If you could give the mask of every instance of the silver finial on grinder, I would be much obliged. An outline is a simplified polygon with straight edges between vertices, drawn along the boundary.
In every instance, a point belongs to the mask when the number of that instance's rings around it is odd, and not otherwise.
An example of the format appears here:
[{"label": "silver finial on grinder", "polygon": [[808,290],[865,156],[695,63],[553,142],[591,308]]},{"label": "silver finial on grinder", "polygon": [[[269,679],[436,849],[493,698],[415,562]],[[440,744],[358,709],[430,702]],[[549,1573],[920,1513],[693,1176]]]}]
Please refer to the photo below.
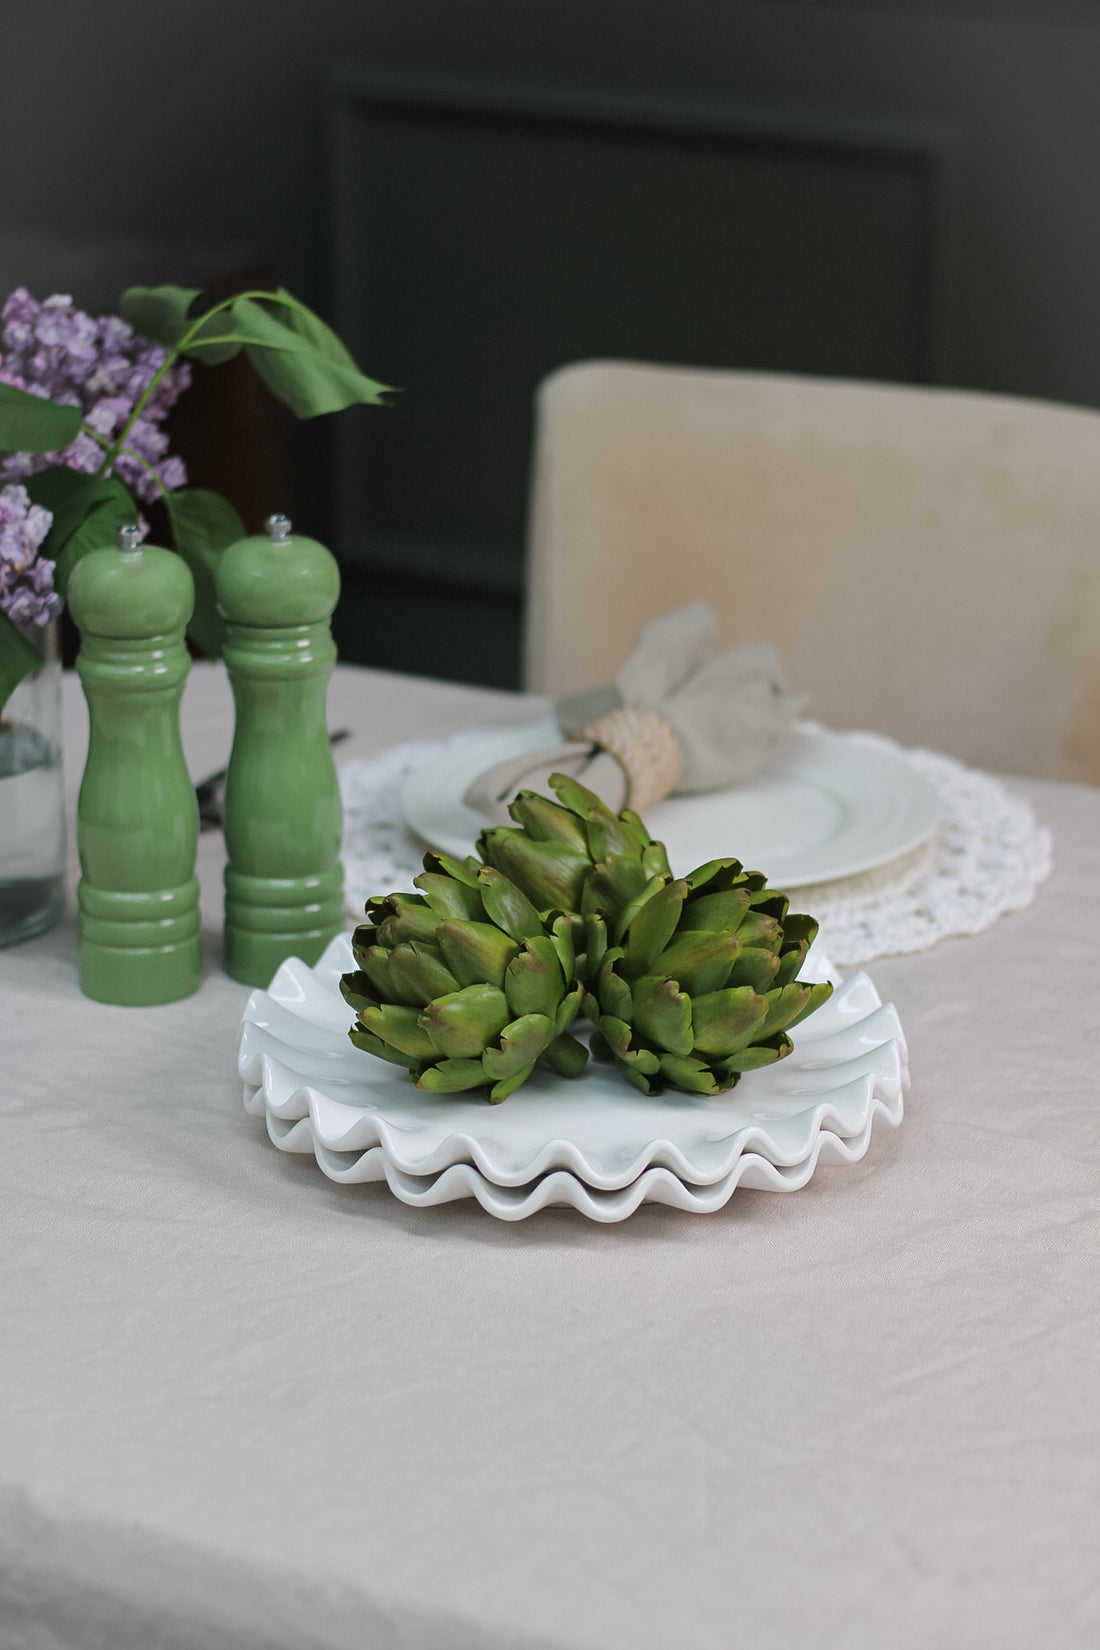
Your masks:
[{"label": "silver finial on grinder", "polygon": [[292,525],[289,517],[280,513],[274,513],[267,517],[265,523],[265,531],[268,538],[273,542],[279,543],[284,542],[290,537]]}]

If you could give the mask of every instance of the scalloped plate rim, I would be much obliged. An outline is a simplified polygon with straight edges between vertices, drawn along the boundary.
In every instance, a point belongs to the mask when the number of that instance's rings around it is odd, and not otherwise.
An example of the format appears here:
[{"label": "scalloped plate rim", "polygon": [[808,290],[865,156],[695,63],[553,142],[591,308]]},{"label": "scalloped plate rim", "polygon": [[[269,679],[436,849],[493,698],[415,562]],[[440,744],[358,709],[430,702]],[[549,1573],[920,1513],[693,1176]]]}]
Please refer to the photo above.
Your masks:
[{"label": "scalloped plate rim", "polygon": [[[591,1192],[618,1193],[659,1169],[694,1191],[723,1182],[743,1157],[758,1157],[781,1170],[806,1161],[826,1133],[835,1140],[856,1139],[879,1114],[892,1126],[900,1124],[909,1077],[904,1034],[874,1043],[861,1056],[811,1068],[838,1071],[845,1066],[864,1066],[851,1082],[828,1089],[786,1118],[760,1119],[733,1129],[726,1138],[726,1156],[693,1165],[677,1141],[649,1138],[616,1172],[594,1163],[565,1135],[545,1140],[530,1154],[506,1167],[491,1160],[478,1137],[453,1129],[426,1154],[401,1153],[390,1120],[326,1093],[323,1078],[315,1083],[301,1080],[302,1074],[287,1072],[269,1051],[245,1057],[250,1027],[263,1038],[254,1017],[270,993],[252,992],[242,1018],[240,1067],[246,1109],[253,1115],[267,1115],[267,1123],[303,1140],[302,1123],[306,1125],[304,1144],[279,1147],[320,1156],[328,1151],[361,1154],[378,1149],[396,1174],[422,1179],[436,1177],[462,1165],[500,1191],[531,1185],[554,1174],[569,1174]],[[338,975],[351,960],[349,935],[338,936],[308,974],[335,992]],[[347,1113],[348,1133],[360,1136],[350,1149],[334,1145],[331,1128],[322,1129],[317,1116],[322,1104],[332,1114]],[[864,1086],[861,1112],[848,1127],[830,1097],[857,1082]],[[897,1021],[893,1005],[882,1005],[872,983],[861,973],[850,977],[865,1002],[878,1004],[855,1019],[855,1025],[886,1008]],[[774,1137],[784,1123],[802,1125],[804,1135],[795,1146],[785,1146]],[[307,966],[294,958],[272,981],[272,991]],[[738,1088],[742,1100],[762,1088],[759,1074],[747,1074]],[[498,1131],[504,1108],[484,1108]],[[278,1085],[284,1098],[274,1102],[271,1091]],[[333,1039],[343,1042],[342,1033],[331,1030]],[[320,1029],[314,1021],[307,1022],[313,1034]]]}]

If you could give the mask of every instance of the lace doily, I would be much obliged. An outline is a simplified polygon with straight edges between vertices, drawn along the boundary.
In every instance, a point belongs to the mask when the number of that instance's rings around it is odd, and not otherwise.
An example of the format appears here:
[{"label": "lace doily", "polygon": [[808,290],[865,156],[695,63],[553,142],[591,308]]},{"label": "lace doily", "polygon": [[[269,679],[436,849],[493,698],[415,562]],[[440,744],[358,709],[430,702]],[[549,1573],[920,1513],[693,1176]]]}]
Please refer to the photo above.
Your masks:
[{"label": "lace doily", "polygon": [[[1037,825],[1028,803],[1009,794],[998,780],[939,753],[903,747],[883,736],[856,732],[847,736],[906,760],[939,790],[943,811],[932,838],[909,855],[876,870],[803,889],[787,888],[795,908],[809,910],[821,923],[820,943],[836,963],[847,966],[880,956],[923,951],[945,936],[978,934],[1004,913],[1025,907],[1051,868],[1051,833]],[[448,742],[415,742],[394,747],[375,760],[347,763],[339,773],[345,813],[344,858],[349,914],[359,919],[369,895],[410,888],[422,865],[424,843],[403,824],[400,789],[407,775],[454,744],[481,736],[465,733]]]}]

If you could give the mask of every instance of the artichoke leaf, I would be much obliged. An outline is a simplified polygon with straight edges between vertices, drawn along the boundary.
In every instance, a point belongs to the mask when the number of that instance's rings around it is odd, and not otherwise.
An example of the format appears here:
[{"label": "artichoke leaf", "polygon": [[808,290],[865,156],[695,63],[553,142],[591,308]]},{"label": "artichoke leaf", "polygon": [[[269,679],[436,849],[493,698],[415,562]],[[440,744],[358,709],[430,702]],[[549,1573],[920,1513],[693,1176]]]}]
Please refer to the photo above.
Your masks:
[{"label": "artichoke leaf", "polygon": [[389,976],[397,999],[423,1007],[435,998],[455,992],[459,989],[459,982],[445,965],[438,948],[425,942],[404,942],[389,952]]},{"label": "artichoke leaf", "polygon": [[561,841],[536,842],[529,840],[519,831],[506,827],[496,827],[481,833],[479,848],[486,862],[504,873],[524,892],[538,911],[580,909],[582,891],[591,868],[588,855]]},{"label": "artichoke leaf", "polygon": [[693,895],[704,889],[709,893],[725,892],[743,880],[744,875],[741,862],[732,858],[711,860],[692,871],[686,879]]},{"label": "artichoke leaf", "polygon": [[368,975],[360,970],[347,973],[342,976],[339,983],[341,994],[350,1007],[357,1012],[364,1006],[377,1006],[378,996]]},{"label": "artichoke leaf", "polygon": [[629,1021],[633,1012],[633,1003],[630,985],[616,971],[616,964],[621,961],[623,954],[620,948],[613,948],[606,952],[599,972],[596,993],[603,1011],[620,1020]]},{"label": "artichoke leaf", "polygon": [[749,909],[750,899],[748,892],[741,886],[713,893],[693,894],[687,900],[679,925],[682,931],[737,932]]},{"label": "artichoke leaf", "polygon": [[532,791],[522,790],[509,806],[509,814],[534,842],[558,841],[571,847],[579,853],[587,855],[587,845],[585,833],[580,823],[569,810]]},{"label": "artichoke leaf", "polygon": [[480,1059],[445,1059],[434,1065],[427,1065],[416,1080],[416,1087],[424,1092],[439,1093],[465,1092],[485,1085],[486,1076]]},{"label": "artichoke leaf", "polygon": [[562,1000],[554,1017],[554,1033],[557,1038],[569,1029],[580,1013],[583,993],[583,987],[579,982]]},{"label": "artichoke leaf", "polygon": [[425,871],[432,874],[443,874],[472,888],[477,888],[479,874],[483,868],[481,862],[475,856],[468,856],[462,860],[458,860],[437,850],[431,850],[424,855],[423,866]]},{"label": "artichoke leaf", "polygon": [[389,912],[378,925],[378,942],[390,948],[404,941],[422,940],[434,941],[441,917],[430,908],[423,896],[417,895],[391,894],[386,901]]},{"label": "artichoke leaf", "polygon": [[566,1032],[558,1035],[553,1038],[542,1055],[543,1062],[558,1075],[572,1079],[579,1077],[587,1064],[588,1052],[580,1041]]},{"label": "artichoke leaf", "polygon": [[675,981],[657,976],[643,976],[632,984],[633,1022],[641,1036],[662,1050],[682,1056],[689,1056],[693,1051],[692,1006],[689,996],[678,989]]},{"label": "artichoke leaf", "polygon": [[816,982],[809,986],[809,997],[804,1007],[795,1014],[793,1018],[788,1021],[785,1029],[790,1030],[806,1018],[826,1001],[831,996],[833,989],[832,983],[827,982]]},{"label": "artichoke leaf", "polygon": [[487,1076],[496,1082],[510,1077],[523,1067],[532,1065],[548,1046],[553,1037],[553,1025],[547,1017],[539,1014],[528,1014],[513,1021],[504,1027],[500,1034],[499,1047],[486,1047],[482,1056],[482,1065]]},{"label": "artichoke leaf", "polygon": [[518,950],[517,943],[496,927],[488,923],[447,919],[440,922],[435,934],[445,962],[461,986],[487,982],[503,989],[507,967]]},{"label": "artichoke leaf", "polygon": [[748,986],[722,989],[695,997],[692,1002],[692,1017],[695,1053],[711,1057],[726,1057],[752,1040],[767,1021],[768,1001]]},{"label": "artichoke leaf", "polygon": [[644,905],[666,886],[669,878],[658,875],[650,875],[641,892],[626,905],[616,920],[613,931],[613,943],[621,944],[627,932]]},{"label": "artichoke leaf", "polygon": [[718,1092],[719,1084],[712,1067],[705,1062],[697,1059],[664,1053],[660,1058],[660,1074],[676,1087],[687,1092],[707,1095]]},{"label": "artichoke leaf", "polygon": [[349,1038],[355,1046],[383,1060],[416,1073],[421,1070],[421,1062],[388,1045],[375,1035],[358,1025],[349,1030]]},{"label": "artichoke leaf", "polygon": [[774,986],[781,959],[774,951],[752,946],[744,946],[733,963],[726,983],[730,986],[749,986],[762,995]]},{"label": "artichoke leaf", "polygon": [[554,1017],[562,1000],[564,984],[561,968],[553,943],[543,935],[537,939],[527,940],[508,965],[505,975],[504,989],[512,1019],[533,1013]]},{"label": "artichoke leaf", "polygon": [[688,883],[683,880],[673,880],[655,892],[642,903],[626,932],[623,971],[627,978],[637,978],[652,971],[657,959],[675,934],[688,892]]},{"label": "artichoke leaf", "polygon": [[782,930],[776,917],[771,914],[760,912],[754,907],[749,910],[739,928],[738,935],[742,945],[747,948],[759,948],[773,951],[778,954],[782,938]]},{"label": "artichoke leaf", "polygon": [[524,893],[505,874],[493,867],[489,866],[483,868],[479,876],[479,890],[484,909],[490,920],[507,933],[513,940],[520,942],[543,934],[542,923],[538,912]]},{"label": "artichoke leaf", "polygon": [[726,1074],[735,1075],[764,1068],[789,1054],[793,1046],[785,1034],[781,1033],[766,1041],[753,1043],[720,1062],[720,1070]]},{"label": "artichoke leaf", "polygon": [[504,992],[491,985],[478,982],[431,1001],[421,1015],[418,1023],[431,1040],[436,1054],[449,1058],[477,1058],[500,1033],[511,1017]]},{"label": "artichoke leaf", "polygon": [[527,1080],[534,1070],[535,1062],[532,1061],[509,1076],[496,1082],[491,1089],[489,1095],[490,1102],[496,1104],[507,1098]]},{"label": "artichoke leaf", "polygon": [[[359,957],[363,971],[374,988],[376,998],[382,1001],[399,1001],[404,1000],[391,976],[390,969],[391,952],[383,946],[375,945],[363,951]],[[413,998],[409,1006],[418,1006]]]},{"label": "artichoke leaf", "polygon": [[414,885],[423,892],[430,908],[441,917],[459,920],[484,921],[486,910],[478,890],[459,880],[442,873],[423,872],[414,879]]},{"label": "artichoke leaf", "polygon": [[784,1031],[809,1009],[811,998],[811,986],[805,983],[793,982],[767,992],[768,1013],[760,1033],[762,1040]]},{"label": "artichoke leaf", "polygon": [[432,1061],[439,1055],[431,1039],[419,1023],[419,1008],[387,1002],[378,1007],[368,1006],[361,1010],[359,1017],[361,1028],[372,1032],[389,1046],[419,1061]]},{"label": "artichoke leaf", "polygon": [[578,914],[558,913],[550,916],[550,936],[564,979],[568,980],[574,977],[578,962],[577,944],[578,936],[584,944],[584,922]]},{"label": "artichoke leaf", "polygon": [[693,996],[714,991],[726,985],[733,965],[740,951],[740,941],[735,933],[710,933],[701,930],[677,935],[657,960],[654,971],[677,981],[681,990]]}]

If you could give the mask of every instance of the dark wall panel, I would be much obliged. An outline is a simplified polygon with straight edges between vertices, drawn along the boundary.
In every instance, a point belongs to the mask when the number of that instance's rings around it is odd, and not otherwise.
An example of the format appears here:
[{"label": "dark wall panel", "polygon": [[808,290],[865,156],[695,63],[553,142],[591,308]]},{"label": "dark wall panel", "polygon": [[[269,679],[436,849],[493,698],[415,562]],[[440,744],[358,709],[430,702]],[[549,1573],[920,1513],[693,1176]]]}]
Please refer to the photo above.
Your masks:
[{"label": "dark wall panel", "polygon": [[[519,602],[532,395],[542,376],[565,362],[595,355],[906,380],[927,378],[939,158],[932,141],[905,133],[837,126],[810,131],[760,115],[590,94],[584,101],[487,85],[432,89],[380,80],[344,83],[336,109],[331,254],[339,327],[357,355],[403,391],[391,413],[350,415],[339,430],[336,478],[337,536],[345,562],[397,590],[446,584],[475,602],[478,587]],[[511,649],[491,655],[494,676],[513,666]]]}]

